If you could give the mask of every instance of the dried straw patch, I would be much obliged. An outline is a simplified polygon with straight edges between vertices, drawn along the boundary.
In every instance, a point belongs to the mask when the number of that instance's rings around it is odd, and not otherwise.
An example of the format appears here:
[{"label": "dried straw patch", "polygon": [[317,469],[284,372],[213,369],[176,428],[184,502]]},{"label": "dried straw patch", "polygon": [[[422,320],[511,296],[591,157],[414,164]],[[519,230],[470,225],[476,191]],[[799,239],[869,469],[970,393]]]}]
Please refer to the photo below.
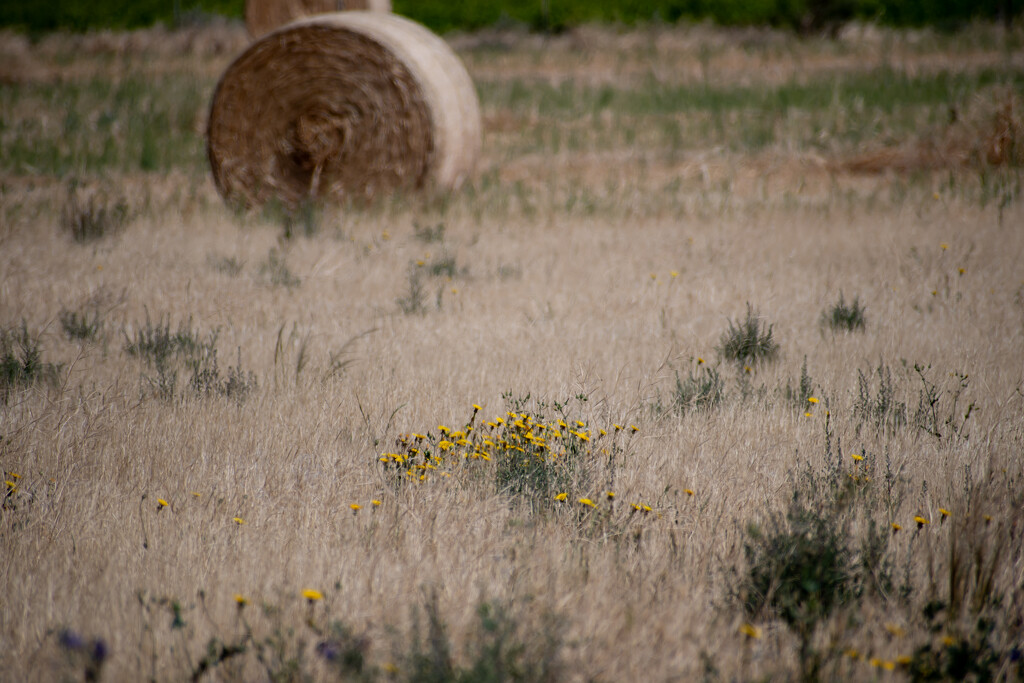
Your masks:
[{"label": "dried straw patch", "polygon": [[340,11],[363,10],[387,13],[391,11],[391,0],[247,0],[245,7],[245,18],[246,26],[251,36],[258,38],[279,27],[298,19],[315,15]]},{"label": "dried straw patch", "polygon": [[298,21],[255,42],[224,73],[214,95],[208,126],[208,151],[216,186],[227,200],[253,206],[275,198],[291,206],[308,197],[329,200],[369,198],[382,192],[425,188],[450,189],[458,187],[471,171],[479,154],[481,131],[479,104],[474,86],[460,60],[444,41],[417,23],[394,15],[366,12],[342,12]]},{"label": "dried straw patch", "polygon": [[990,166],[1024,166],[1024,121],[1021,117],[1021,105],[1011,92],[1005,92],[992,99],[977,103],[963,116],[955,109],[951,109],[950,122],[937,130],[927,131],[916,139],[901,144],[871,150],[842,161],[839,165],[841,169],[857,173],[907,172]]}]

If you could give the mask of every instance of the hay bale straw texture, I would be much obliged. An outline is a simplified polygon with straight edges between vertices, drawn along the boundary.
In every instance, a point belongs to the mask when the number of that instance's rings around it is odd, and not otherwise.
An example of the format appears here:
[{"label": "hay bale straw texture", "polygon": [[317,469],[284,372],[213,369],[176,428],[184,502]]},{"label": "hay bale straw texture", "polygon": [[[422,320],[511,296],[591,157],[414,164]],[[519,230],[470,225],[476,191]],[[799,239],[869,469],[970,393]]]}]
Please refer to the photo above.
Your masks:
[{"label": "hay bale straw texture", "polygon": [[354,11],[320,15],[291,23],[257,40],[226,69],[215,91],[209,116],[207,142],[214,181],[228,202],[256,207],[274,198],[292,207],[308,198],[335,200],[370,198],[382,192],[427,188],[454,189],[470,174],[482,143],[480,109],[474,85],[458,57],[444,41],[419,24],[392,14]]},{"label": "hay bale straw texture", "polygon": [[342,11],[363,10],[388,13],[392,10],[390,0],[247,0],[245,4],[245,18],[246,26],[251,36],[258,38],[279,27],[298,19],[320,14]]}]

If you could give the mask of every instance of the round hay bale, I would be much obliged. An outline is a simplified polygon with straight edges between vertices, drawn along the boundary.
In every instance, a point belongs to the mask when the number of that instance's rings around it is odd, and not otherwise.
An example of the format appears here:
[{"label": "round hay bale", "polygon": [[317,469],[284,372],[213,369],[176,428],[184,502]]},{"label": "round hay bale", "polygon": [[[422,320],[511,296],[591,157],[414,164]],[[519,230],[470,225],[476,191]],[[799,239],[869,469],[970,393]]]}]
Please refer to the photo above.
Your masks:
[{"label": "round hay bale", "polygon": [[213,97],[207,128],[208,153],[216,186],[227,201],[253,207],[274,198],[292,207],[309,198],[328,200],[370,198],[382,192],[426,188],[455,189],[470,174],[480,150],[481,132],[479,104],[474,86],[460,60],[444,41],[419,24],[395,15],[369,12],[340,12],[298,20],[254,42],[222,75]]},{"label": "round hay bale", "polygon": [[298,19],[319,14],[341,11],[362,10],[387,13],[391,11],[391,0],[245,0],[245,22],[250,35],[256,39],[279,27]]}]

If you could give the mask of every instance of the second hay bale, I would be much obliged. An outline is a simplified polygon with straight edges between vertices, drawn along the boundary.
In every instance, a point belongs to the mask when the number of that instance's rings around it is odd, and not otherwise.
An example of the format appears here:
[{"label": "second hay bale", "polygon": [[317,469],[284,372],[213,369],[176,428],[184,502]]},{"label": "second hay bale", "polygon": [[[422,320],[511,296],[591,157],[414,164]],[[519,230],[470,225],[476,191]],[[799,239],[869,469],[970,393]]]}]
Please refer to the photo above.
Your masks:
[{"label": "second hay bale", "polygon": [[245,23],[251,37],[258,38],[279,27],[298,19],[319,14],[341,11],[364,10],[387,13],[391,11],[391,0],[247,0],[245,4]]},{"label": "second hay bale", "polygon": [[481,132],[479,104],[474,86],[461,62],[444,41],[419,24],[395,15],[369,12],[340,12],[296,21],[254,42],[224,73],[214,94],[208,125],[208,152],[216,185],[227,200],[253,207],[274,199],[293,206],[310,197],[331,200],[368,197],[395,189],[455,188],[469,175],[479,153]]}]

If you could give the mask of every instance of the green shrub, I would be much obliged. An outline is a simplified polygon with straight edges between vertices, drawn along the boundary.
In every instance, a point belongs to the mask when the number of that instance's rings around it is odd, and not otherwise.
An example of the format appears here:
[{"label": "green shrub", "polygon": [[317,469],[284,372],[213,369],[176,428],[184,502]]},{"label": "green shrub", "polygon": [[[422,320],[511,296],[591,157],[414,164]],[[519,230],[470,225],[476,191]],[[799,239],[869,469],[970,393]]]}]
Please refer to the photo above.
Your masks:
[{"label": "green shrub", "polygon": [[124,199],[112,199],[102,192],[87,192],[80,189],[73,183],[69,188],[67,197],[61,213],[61,227],[72,236],[74,241],[81,243],[91,242],[113,234],[121,230],[128,222],[128,206]]},{"label": "green shrub", "polygon": [[748,302],[745,320],[735,322],[728,320],[729,329],[721,335],[718,351],[723,359],[741,364],[754,365],[761,362],[771,361],[777,356],[779,348],[773,337],[773,325],[766,325]]},{"label": "green shrub", "polygon": [[676,386],[673,395],[673,402],[675,407],[679,412],[684,414],[692,410],[704,411],[713,409],[721,403],[724,397],[724,383],[717,369],[712,368],[700,362],[695,373],[692,369],[684,379],[676,371]]},{"label": "green shrub", "polygon": [[91,315],[88,311],[78,312],[65,309],[60,312],[59,321],[66,336],[71,340],[94,341],[98,338],[103,327],[99,311],[93,311]]},{"label": "green shrub", "polygon": [[12,391],[38,383],[56,385],[61,365],[41,361],[40,341],[28,332],[26,325],[23,321],[20,327],[0,328],[0,398],[5,405]]},{"label": "green shrub", "polygon": [[866,323],[865,308],[860,305],[859,298],[855,298],[852,303],[847,303],[844,299],[843,293],[840,292],[838,301],[821,314],[822,324],[829,327],[833,331],[863,331]]}]

